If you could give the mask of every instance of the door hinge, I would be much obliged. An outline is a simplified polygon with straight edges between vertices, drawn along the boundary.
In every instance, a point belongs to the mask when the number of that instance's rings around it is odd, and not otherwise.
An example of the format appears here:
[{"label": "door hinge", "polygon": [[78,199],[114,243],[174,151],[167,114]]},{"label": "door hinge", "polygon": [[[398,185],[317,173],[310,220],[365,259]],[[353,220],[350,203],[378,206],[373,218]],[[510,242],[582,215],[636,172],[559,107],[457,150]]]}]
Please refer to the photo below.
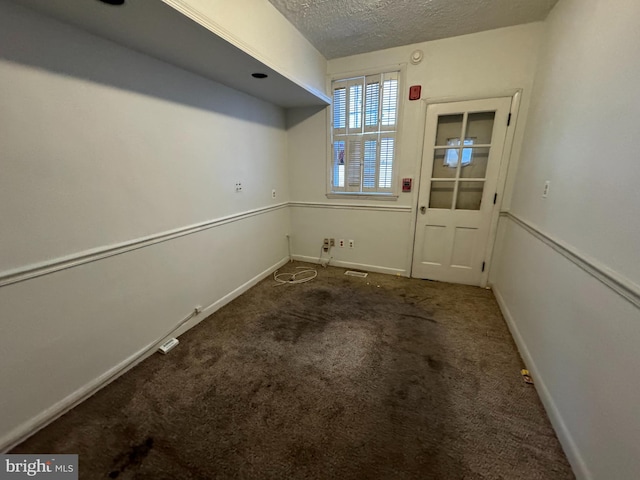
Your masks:
[{"label": "door hinge", "polygon": [[495,205],[497,201],[497,197],[498,195],[496,192],[494,195],[493,204]]},{"label": "door hinge", "polygon": [[507,126],[510,126],[511,118],[512,114],[510,112],[508,115]]},{"label": "door hinge", "polygon": [[485,262],[483,262],[482,265],[482,272],[486,271],[485,270]]}]

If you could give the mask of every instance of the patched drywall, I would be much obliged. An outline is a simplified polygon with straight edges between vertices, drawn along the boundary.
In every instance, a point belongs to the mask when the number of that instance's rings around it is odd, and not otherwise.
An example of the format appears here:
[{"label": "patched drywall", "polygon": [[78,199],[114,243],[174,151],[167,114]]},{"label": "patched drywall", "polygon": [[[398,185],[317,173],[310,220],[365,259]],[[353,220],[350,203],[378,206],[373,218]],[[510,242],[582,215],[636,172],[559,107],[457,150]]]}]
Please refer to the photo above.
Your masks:
[{"label": "patched drywall", "polygon": [[544,20],[558,0],[478,0],[471,2],[467,0],[435,0],[416,2],[389,0],[324,0],[311,2],[307,0],[269,0],[326,58],[330,59],[416,43],[457,36],[537,21]]}]

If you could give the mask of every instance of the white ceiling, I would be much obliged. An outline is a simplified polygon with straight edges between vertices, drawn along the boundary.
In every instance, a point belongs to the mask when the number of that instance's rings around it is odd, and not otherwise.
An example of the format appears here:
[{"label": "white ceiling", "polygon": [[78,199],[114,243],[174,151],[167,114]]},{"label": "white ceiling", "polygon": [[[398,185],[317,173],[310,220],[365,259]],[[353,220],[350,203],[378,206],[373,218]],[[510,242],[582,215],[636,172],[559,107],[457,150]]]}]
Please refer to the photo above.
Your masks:
[{"label": "white ceiling", "polygon": [[335,58],[398,46],[489,30],[497,28],[543,20],[558,0],[268,0],[328,59]]}]

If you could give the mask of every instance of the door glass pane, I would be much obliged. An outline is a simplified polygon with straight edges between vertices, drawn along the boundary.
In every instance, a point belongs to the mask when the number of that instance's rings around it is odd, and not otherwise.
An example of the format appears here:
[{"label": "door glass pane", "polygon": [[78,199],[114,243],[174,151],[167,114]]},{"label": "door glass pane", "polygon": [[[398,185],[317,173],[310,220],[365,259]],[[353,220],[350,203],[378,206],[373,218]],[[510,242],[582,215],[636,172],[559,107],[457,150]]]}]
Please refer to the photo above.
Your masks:
[{"label": "door glass pane", "polygon": [[436,145],[443,146],[456,144],[455,141],[459,142],[462,130],[463,114],[456,114],[452,115],[442,115],[438,117],[438,121],[436,139]]},{"label": "door glass pane", "polygon": [[452,209],[453,195],[455,181],[446,181],[444,182],[432,182],[430,195],[429,208],[433,208]]},{"label": "door glass pane", "polygon": [[459,149],[455,149],[435,149],[432,174],[432,178],[455,178],[457,169]]},{"label": "door glass pane", "polygon": [[467,132],[465,136],[465,140],[471,140],[473,144],[490,144],[491,142],[493,128],[494,124],[495,112],[477,112],[475,113],[469,113],[467,120]]},{"label": "door glass pane", "polygon": [[460,177],[463,178],[484,178],[486,173],[490,147],[481,147],[479,148],[464,148],[462,154],[462,163]]},{"label": "door glass pane", "polygon": [[456,206],[456,209],[471,210],[479,210],[481,202],[484,186],[484,181],[460,181],[458,187]]}]

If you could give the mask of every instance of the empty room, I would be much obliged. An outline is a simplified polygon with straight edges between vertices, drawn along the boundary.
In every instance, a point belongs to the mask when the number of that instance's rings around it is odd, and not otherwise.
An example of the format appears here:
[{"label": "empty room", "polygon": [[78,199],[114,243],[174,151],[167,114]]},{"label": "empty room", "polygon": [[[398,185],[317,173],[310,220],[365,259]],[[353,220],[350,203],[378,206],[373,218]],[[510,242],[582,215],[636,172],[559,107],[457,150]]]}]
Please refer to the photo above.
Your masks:
[{"label": "empty room", "polygon": [[633,0],[406,0],[0,0],[0,478],[343,479],[632,479],[640,478],[640,353],[640,162],[631,146],[640,128],[640,3]]}]

